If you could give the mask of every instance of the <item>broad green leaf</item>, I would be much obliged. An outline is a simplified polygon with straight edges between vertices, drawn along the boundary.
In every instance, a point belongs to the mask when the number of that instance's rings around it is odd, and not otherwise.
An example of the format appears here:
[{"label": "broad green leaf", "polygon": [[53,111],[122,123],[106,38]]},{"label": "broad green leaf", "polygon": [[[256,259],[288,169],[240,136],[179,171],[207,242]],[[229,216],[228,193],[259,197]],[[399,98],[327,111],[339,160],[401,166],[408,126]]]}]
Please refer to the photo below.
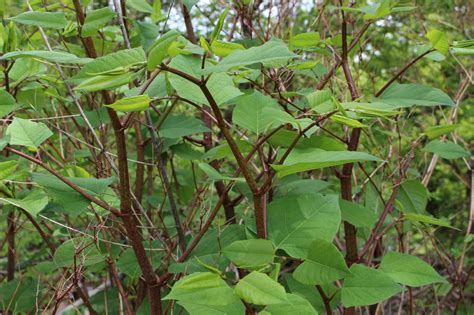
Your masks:
[{"label": "broad green leaf", "polygon": [[210,41],[211,45],[219,36],[220,32],[221,33],[223,25],[225,21],[225,19],[229,11],[229,10],[227,7],[221,14],[215,27],[211,35]]},{"label": "broad green leaf", "polygon": [[[290,314],[313,315],[318,315],[318,313],[313,307],[310,302],[298,295],[294,294],[287,294],[288,302],[280,304],[276,304],[270,305],[264,309],[265,311],[272,315],[286,315]],[[262,311],[259,315],[263,313]]]},{"label": "broad green leaf", "polygon": [[161,18],[162,17],[161,6],[161,0],[154,0],[153,3],[153,11],[151,16],[153,23],[154,23],[158,22]]},{"label": "broad green leaf", "polygon": [[411,255],[395,252],[389,252],[385,254],[379,267],[379,270],[382,271],[389,276],[395,281],[399,283],[413,287],[417,287],[440,282],[447,283],[446,279],[441,276],[428,264],[419,258]]},{"label": "broad green leaf", "polygon": [[435,29],[429,31],[426,35],[427,39],[428,38],[432,45],[432,47],[442,54],[445,55],[448,53],[449,49],[449,43],[446,37],[445,33]]},{"label": "broad green leaf", "polygon": [[188,10],[191,10],[194,5],[197,4],[198,0],[184,0],[182,1],[185,6],[186,6]]},{"label": "broad green leaf", "polygon": [[371,305],[381,302],[402,291],[402,287],[398,284],[382,271],[357,264],[354,264],[350,269],[351,275],[345,278],[341,293],[342,302],[345,307]]},{"label": "broad green leaf", "polygon": [[426,128],[425,133],[430,140],[434,139],[442,135],[448,134],[449,133],[455,130],[459,125],[460,124],[453,124],[451,125],[443,125],[433,126]]},{"label": "broad green leaf", "polygon": [[[214,99],[219,106],[236,97],[243,93],[236,87],[231,77],[224,73],[214,73],[208,80],[206,85]],[[193,83],[177,75],[169,73],[169,79],[171,84],[179,96],[192,101],[200,105],[209,105],[208,101],[199,87]],[[201,60],[197,58],[180,55],[174,58],[170,65],[172,67],[180,70],[196,78],[200,78],[200,73],[199,75]]]},{"label": "broad green leaf", "polygon": [[5,116],[9,114],[13,111],[17,109],[19,106],[16,102],[13,96],[9,94],[6,90],[2,89],[0,89],[0,118]]},{"label": "broad green leaf", "polygon": [[349,275],[349,270],[346,265],[343,255],[339,251],[332,243],[322,239],[318,239],[310,244],[306,260],[294,271],[293,276],[295,279],[304,284],[312,285],[329,283],[339,279],[341,279]]},{"label": "broad green leaf", "polygon": [[449,221],[441,219],[436,218],[429,215],[426,215],[414,213],[408,213],[404,215],[404,219],[411,221],[427,224],[441,226],[449,228],[453,228],[455,227],[451,226]]},{"label": "broad green leaf", "polygon": [[[54,176],[38,173],[32,173],[31,176],[32,180],[44,188],[48,196],[50,196],[53,201],[64,208],[65,212],[74,215],[81,214],[91,202],[77,192]],[[84,191],[93,196],[100,196],[104,195],[109,185],[110,185],[116,180],[113,177],[100,179],[92,178],[66,177],[69,180],[80,187]]]},{"label": "broad green leaf", "polygon": [[16,52],[11,52],[3,55],[0,59],[5,60],[24,58],[36,58],[54,63],[65,64],[85,64],[93,60],[89,58],[80,58],[73,54],[65,52],[51,51],[14,51]]},{"label": "broad green leaf", "polygon": [[342,115],[339,115],[335,114],[337,115],[332,115],[330,118],[331,121],[344,125],[346,125],[355,128],[363,128],[368,127],[359,121]]},{"label": "broad green leaf", "polygon": [[342,108],[356,112],[358,117],[381,117],[397,115],[403,112],[400,110],[394,110],[393,106],[384,103],[376,102],[345,102],[341,104]]},{"label": "broad green leaf", "polygon": [[1,138],[0,139],[0,150],[2,150],[8,145],[10,140],[10,136],[5,136]]},{"label": "broad green leaf", "polygon": [[245,47],[240,44],[236,43],[225,42],[216,40],[211,43],[211,51],[216,55],[220,57],[225,57],[237,51],[241,50],[245,50]]},{"label": "broad green leaf", "polygon": [[123,98],[109,105],[104,105],[117,111],[128,112],[134,112],[146,110],[150,105],[151,100],[148,95],[138,95],[140,96],[135,96]]},{"label": "broad green leaf", "polygon": [[289,43],[290,49],[299,49],[299,48],[303,49],[307,48],[316,47],[320,42],[321,41],[319,32],[306,32],[308,33],[303,33],[295,35],[290,38]]},{"label": "broad green leaf", "polygon": [[333,240],[339,228],[341,218],[337,195],[331,195],[324,196],[319,194],[302,194],[300,195],[292,195],[274,199],[268,206],[268,238],[273,241],[276,247],[285,251],[291,256],[295,258],[306,258],[310,244],[316,239],[322,239],[329,242]]},{"label": "broad green leaf", "polygon": [[[315,288],[313,285],[306,285],[299,282],[295,280],[292,274],[286,272],[283,276],[284,281],[290,292],[294,294],[302,297],[310,303],[320,314],[324,314],[326,312],[324,302],[320,295],[314,292]],[[340,291],[334,284],[330,283],[321,285],[321,287],[324,291],[326,295],[332,297],[330,304],[332,309],[336,308],[340,301]]]},{"label": "broad green leaf", "polygon": [[17,277],[10,281],[3,281],[0,285],[0,305],[4,311],[8,306],[10,311],[15,314],[26,314],[35,313],[34,309],[38,301],[38,280],[27,277]]},{"label": "broad green leaf", "polygon": [[91,92],[103,90],[107,90],[122,86],[134,80],[137,77],[132,73],[126,73],[118,75],[99,75],[83,80],[79,85],[75,87],[75,90],[87,91]]},{"label": "broad green leaf", "polygon": [[28,147],[32,147],[36,149],[53,134],[44,123],[38,123],[25,119],[15,117],[12,123],[7,127],[6,131],[6,135],[10,135],[10,145],[18,145]]},{"label": "broad green leaf", "polygon": [[53,260],[57,267],[72,267],[82,265],[87,266],[91,266],[95,265],[104,261],[107,255],[100,252],[97,248],[97,244],[93,239],[84,237],[79,237],[77,238],[69,239],[60,245],[56,250],[54,254]]},{"label": "broad green leaf", "polygon": [[205,172],[208,177],[209,180],[214,181],[227,180],[234,181],[245,182],[244,178],[235,177],[225,176],[219,173],[215,168],[208,164],[204,163],[199,163],[198,166]]},{"label": "broad green leaf", "polygon": [[83,66],[80,72],[76,76],[71,79],[76,80],[98,76],[109,76],[130,75],[130,71],[134,69],[134,67],[138,67],[146,62],[146,57],[142,48],[136,48],[132,49],[121,50],[98,58],[97,58]]},{"label": "broad green leaf", "polygon": [[14,17],[10,18],[12,20],[16,23],[27,25],[31,25],[45,28],[62,29],[66,27],[68,23],[63,12],[24,12]]},{"label": "broad green leaf", "polygon": [[257,91],[255,91],[251,94],[244,95],[234,100],[236,105],[233,111],[232,118],[234,123],[243,128],[250,130],[258,135],[264,132],[269,128],[278,126],[284,123],[293,122],[294,118],[290,115],[281,109],[276,101],[270,97],[264,95]]},{"label": "broad green leaf", "polygon": [[316,149],[296,149],[291,152],[288,157],[282,165],[278,165],[272,164],[272,167],[276,170],[279,177],[283,177],[292,174],[305,171],[340,165],[361,161],[381,161],[380,159],[365,152],[349,151],[327,151],[315,148]]},{"label": "broad green leaf", "polygon": [[307,95],[306,94],[306,98],[310,107],[310,108],[319,113],[324,113],[329,112],[335,109],[336,107],[333,101],[333,96],[331,92],[327,90],[319,90],[314,92]]},{"label": "broad green leaf", "polygon": [[226,57],[216,65],[207,67],[205,73],[229,71],[229,68],[246,66],[258,63],[263,63],[264,65],[282,65],[289,60],[298,57],[289,50],[286,44],[278,40],[272,40],[260,46],[250,48],[246,50],[237,51]]},{"label": "broad green leaf", "polygon": [[426,145],[422,150],[426,152],[430,152],[439,155],[441,158],[448,159],[468,158],[472,155],[469,152],[459,145],[453,142],[445,141],[433,140]]},{"label": "broad green leaf", "polygon": [[10,161],[6,161],[0,162],[0,181],[5,179],[7,178],[14,173],[17,168],[19,164],[19,161],[17,160],[8,160]]},{"label": "broad green leaf", "polygon": [[342,220],[350,223],[356,227],[372,229],[378,217],[376,212],[368,208],[357,203],[347,201],[341,199],[339,202],[342,216]]},{"label": "broad green leaf", "polygon": [[175,30],[171,30],[166,33],[159,38],[151,47],[148,57],[147,65],[147,69],[150,71],[154,70],[168,55],[168,49],[171,45],[181,34]]},{"label": "broad green leaf", "polygon": [[104,7],[99,9],[88,11],[85,19],[84,25],[82,26],[81,33],[82,36],[86,37],[94,35],[97,31],[104,27],[116,15],[114,11],[108,7]]},{"label": "broad green leaf", "polygon": [[243,226],[235,225],[228,225],[220,230],[213,228],[209,230],[203,237],[192,253],[193,256],[200,257],[207,255],[220,253],[223,248],[229,245],[233,242],[239,240],[245,239],[245,232]]},{"label": "broad green leaf", "polygon": [[33,216],[36,217],[39,212],[48,204],[48,198],[42,190],[37,189],[28,193],[26,197],[22,199],[2,198],[0,196],[0,200],[4,201],[17,207],[23,209],[29,213]]},{"label": "broad green leaf", "polygon": [[454,106],[454,103],[450,97],[439,89],[427,86],[416,84],[402,84],[394,83],[379,97],[378,101],[391,105],[395,108],[410,107],[415,105],[424,106],[434,106],[441,105]]},{"label": "broad green leaf", "polygon": [[416,180],[408,180],[401,184],[397,196],[397,200],[401,203],[403,208],[402,210],[407,213],[424,213],[428,200],[428,192],[426,188],[420,181]]},{"label": "broad green leaf", "polygon": [[221,277],[217,274],[209,272],[198,272],[187,276],[176,282],[173,286],[171,292],[162,300],[177,300],[181,302],[189,302],[204,305],[229,305],[240,301],[233,291]]},{"label": "broad green leaf", "polygon": [[229,245],[223,249],[223,253],[225,256],[239,267],[244,268],[248,268],[262,266],[266,265],[273,262],[274,256],[274,250],[272,242],[268,240],[258,239],[252,239],[248,240],[236,241]]},{"label": "broad green leaf", "polygon": [[243,303],[239,300],[234,303],[226,305],[206,305],[200,304],[195,301],[178,301],[178,304],[185,308],[190,314],[195,315],[240,315],[245,314],[245,307]]},{"label": "broad green leaf", "polygon": [[180,115],[171,115],[166,118],[159,131],[160,136],[166,138],[175,139],[190,135],[197,133],[208,132],[210,131],[204,124],[202,121],[190,116]]},{"label": "broad green leaf", "polygon": [[374,20],[379,19],[390,14],[391,13],[390,2],[391,1],[385,0],[380,0],[382,1],[378,2],[368,5],[354,8],[352,7],[342,7],[343,10],[349,12],[357,12],[364,13],[364,19],[367,20]]},{"label": "broad green leaf", "polygon": [[153,13],[153,7],[149,4],[147,0],[127,0],[126,5],[131,8],[140,12],[145,13]]},{"label": "broad green leaf", "polygon": [[278,186],[275,187],[274,196],[281,197],[289,195],[307,194],[314,193],[318,193],[325,190],[331,186],[331,184],[325,181],[314,179],[300,179],[295,176],[289,176],[284,178],[279,182]]},{"label": "broad green leaf", "polygon": [[238,282],[234,289],[235,293],[246,302],[251,304],[262,305],[281,304],[287,302],[286,292],[283,286],[265,274],[257,271],[253,271]]}]

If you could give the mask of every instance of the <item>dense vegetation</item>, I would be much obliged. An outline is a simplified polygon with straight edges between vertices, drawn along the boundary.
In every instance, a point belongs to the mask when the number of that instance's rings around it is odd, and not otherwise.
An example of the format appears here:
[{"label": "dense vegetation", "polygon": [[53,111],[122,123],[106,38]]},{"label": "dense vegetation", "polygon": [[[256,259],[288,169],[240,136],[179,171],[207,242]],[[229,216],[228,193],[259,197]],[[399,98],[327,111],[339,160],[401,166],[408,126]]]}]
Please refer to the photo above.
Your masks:
[{"label": "dense vegetation", "polygon": [[396,314],[473,314],[474,287],[472,162],[474,111],[472,99],[473,9],[471,0],[360,1],[238,0],[233,1],[63,0],[4,0],[0,2],[1,89],[0,94],[0,313],[5,314]]}]

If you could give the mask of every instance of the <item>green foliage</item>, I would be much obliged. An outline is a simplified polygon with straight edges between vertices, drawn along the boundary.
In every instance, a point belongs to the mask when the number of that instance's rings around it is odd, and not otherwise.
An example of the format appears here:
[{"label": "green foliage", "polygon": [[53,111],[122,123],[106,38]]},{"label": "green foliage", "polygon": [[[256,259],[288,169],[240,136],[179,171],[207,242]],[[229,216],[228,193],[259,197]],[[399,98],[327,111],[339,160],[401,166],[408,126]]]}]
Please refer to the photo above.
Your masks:
[{"label": "green foliage", "polygon": [[469,212],[472,189],[473,109],[471,76],[474,41],[470,39],[472,4],[466,1],[366,1],[350,2],[292,1],[289,7],[278,1],[164,1],[156,0],[98,1],[3,1],[0,9],[0,193],[0,314],[60,313],[65,314],[284,314],[395,313],[408,310],[412,313],[472,313],[472,224]]},{"label": "green foliage", "polygon": [[354,264],[350,269],[351,276],[345,278],[344,284],[341,291],[341,297],[343,305],[347,307],[353,306],[368,305],[378,303],[402,291],[402,287],[395,282],[390,276],[381,271],[358,264]]},{"label": "green foliage", "polygon": [[11,124],[8,127],[6,131],[6,135],[11,137],[9,141],[10,145],[16,145],[35,148],[36,149],[45,141],[53,135],[53,134],[44,123],[36,123],[29,120],[19,118],[15,118]]}]

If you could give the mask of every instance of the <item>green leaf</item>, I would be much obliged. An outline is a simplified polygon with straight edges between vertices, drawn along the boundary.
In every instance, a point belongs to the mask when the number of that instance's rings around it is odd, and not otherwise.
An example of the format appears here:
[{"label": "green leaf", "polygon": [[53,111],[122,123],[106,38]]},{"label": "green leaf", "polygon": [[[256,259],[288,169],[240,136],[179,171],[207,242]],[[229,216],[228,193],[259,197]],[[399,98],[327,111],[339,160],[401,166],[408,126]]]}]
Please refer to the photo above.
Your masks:
[{"label": "green leaf", "polygon": [[395,108],[410,107],[415,105],[424,106],[432,106],[443,105],[452,106],[455,104],[449,96],[440,90],[429,86],[425,86],[417,84],[402,84],[394,83],[379,97],[378,101],[391,105]]},{"label": "green leaf", "polygon": [[13,96],[9,94],[6,90],[2,89],[0,89],[0,118],[5,116],[9,114],[13,111],[17,109],[19,106],[16,102]]},{"label": "green leaf", "polygon": [[282,65],[289,60],[298,57],[290,51],[285,43],[279,40],[272,40],[260,46],[250,48],[246,50],[237,51],[226,57],[216,65],[207,67],[205,73],[229,71],[229,68],[246,66],[258,63],[262,63],[265,65]]},{"label": "green leaf", "polygon": [[12,123],[7,127],[6,131],[6,135],[10,135],[10,145],[18,145],[28,147],[32,147],[36,149],[53,134],[44,123],[38,123],[25,119],[15,117]]},{"label": "green leaf", "polygon": [[0,162],[0,181],[5,179],[7,178],[14,173],[18,166],[19,162],[20,161],[14,160],[9,160],[11,161],[6,161]]},{"label": "green leaf", "polygon": [[374,269],[358,264],[354,264],[350,269],[351,275],[345,278],[341,293],[342,302],[345,307],[371,305],[381,302],[402,291],[402,287],[398,284],[382,271]]},{"label": "green leaf", "polygon": [[449,43],[444,32],[434,29],[432,30],[431,30],[426,34],[426,38],[428,38],[432,45],[432,47],[442,54],[445,55],[448,53],[449,49]]},{"label": "green leaf", "polygon": [[3,281],[0,285],[0,304],[4,310],[7,308],[13,313],[20,314],[24,314],[33,313],[38,310],[33,310],[37,304],[38,298],[38,288],[39,284],[37,279],[33,279],[28,277],[17,277],[10,281]]},{"label": "green leaf", "polygon": [[[287,294],[287,298],[288,302],[280,304],[276,304],[270,305],[264,309],[272,315],[286,315],[290,314],[313,315],[318,315],[318,313],[308,301],[302,297],[298,295],[294,294]],[[260,312],[259,315],[263,313],[264,312]]]},{"label": "green leaf", "polygon": [[450,225],[449,221],[441,219],[436,218],[429,215],[426,215],[414,213],[408,213],[404,215],[404,219],[411,221],[423,223],[433,225],[441,226],[455,229],[454,227]]},{"label": "green leaf", "polygon": [[264,132],[269,128],[278,126],[284,123],[295,121],[293,117],[281,109],[280,108],[276,100],[257,91],[255,91],[251,94],[244,95],[235,99],[234,101],[236,105],[233,111],[232,118],[233,122],[243,128],[250,130],[258,135]]},{"label": "green leaf", "polygon": [[240,301],[233,291],[219,275],[209,272],[198,272],[187,276],[176,282],[173,286],[171,292],[162,300],[177,300],[181,302],[189,302],[201,305],[229,305]]},{"label": "green leaf", "polygon": [[82,265],[87,266],[91,266],[95,265],[104,261],[107,256],[106,254],[103,254],[97,249],[96,244],[93,239],[89,238],[81,237],[70,239],[60,245],[56,250],[54,254],[53,260],[57,267],[72,267]]},{"label": "green leaf", "polygon": [[426,188],[420,181],[416,180],[408,180],[402,183],[397,194],[397,199],[401,204],[403,208],[402,210],[407,213],[424,213],[428,200],[428,192]]},{"label": "green leaf", "polygon": [[211,43],[211,51],[216,55],[220,57],[225,57],[239,50],[245,50],[245,48],[243,45],[236,43],[224,42],[216,40]]},{"label": "green leaf", "polygon": [[148,57],[147,65],[147,69],[150,71],[154,70],[168,55],[168,49],[172,44],[181,34],[175,30],[171,30],[166,33],[159,38],[151,47]]},{"label": "green leaf", "polygon": [[36,189],[28,193],[26,197],[22,199],[2,198],[0,196],[0,200],[4,201],[17,207],[23,209],[29,213],[35,218],[39,212],[44,209],[44,208],[48,203],[48,198],[44,192],[44,191]]},{"label": "green leaf", "polygon": [[448,134],[449,133],[455,130],[459,125],[460,124],[454,124],[450,125],[445,125],[431,126],[427,128],[426,127],[425,133],[430,140],[434,139],[442,135]]},{"label": "green leaf", "polygon": [[148,0],[127,0],[126,5],[131,8],[139,12],[146,13],[153,13],[153,7],[146,1]]},{"label": "green leaf", "polygon": [[[325,306],[324,302],[319,294],[314,294],[315,287],[311,285],[306,285],[299,282],[295,280],[292,274],[287,273],[282,276],[290,292],[294,294],[302,297],[311,303],[312,306],[321,314],[325,313]],[[330,305],[333,309],[336,308],[340,301],[340,291],[333,283],[321,285],[321,287],[327,296],[331,296],[332,298],[330,302]]]},{"label": "green leaf", "polygon": [[[54,202],[63,207],[66,212],[70,214],[75,215],[82,213],[90,203],[90,201],[86,199],[81,195],[66,184],[54,176],[38,173],[32,173],[31,176],[32,180],[44,188],[48,196],[52,198]],[[114,177],[99,179],[93,178],[65,177],[78,186],[87,193],[93,196],[100,196],[104,195],[109,185],[115,181]]]},{"label": "green leaf", "polygon": [[351,7],[342,7],[343,10],[349,12],[357,12],[364,13],[364,20],[374,20],[379,19],[390,14],[391,12],[390,5],[390,1],[386,0],[382,0],[382,1],[374,3],[370,5],[353,8]]},{"label": "green leaf", "polygon": [[148,95],[140,95],[138,96],[126,97],[119,100],[109,105],[104,105],[117,111],[128,112],[137,112],[145,110],[149,108],[151,100]]},{"label": "green leaf", "polygon": [[378,217],[376,212],[362,205],[344,200],[340,200],[339,202],[342,216],[342,220],[350,223],[356,227],[362,228],[363,227],[370,229],[372,229]]},{"label": "green leaf", "polygon": [[221,14],[218,20],[217,24],[214,29],[211,35],[210,41],[211,45],[218,37],[221,32],[226,17],[229,11],[229,10],[227,7]]},{"label": "green leaf", "polygon": [[162,17],[161,6],[161,0],[154,0],[153,3],[153,11],[151,16],[153,24],[159,21]]},{"label": "green leaf", "polygon": [[99,30],[105,26],[111,19],[115,17],[116,13],[108,7],[104,7],[99,9],[88,11],[83,25],[81,31],[81,35],[84,37],[92,36]]},{"label": "green leaf", "polygon": [[308,48],[315,47],[319,45],[321,40],[319,32],[306,32],[308,33],[303,33],[295,35],[290,38],[289,43],[290,49],[303,49]]},{"label": "green leaf", "polygon": [[338,231],[341,219],[337,196],[333,195],[324,196],[319,194],[302,194],[300,195],[292,195],[281,198],[274,199],[268,206],[268,238],[273,241],[276,247],[285,251],[291,256],[297,258],[305,258],[308,252],[308,248],[315,239],[321,239],[331,242]]},{"label": "green leaf", "polygon": [[235,293],[246,302],[251,304],[262,305],[280,304],[288,302],[284,287],[276,281],[271,278],[266,274],[255,271],[253,271],[238,282],[234,289]]},{"label": "green leaf", "polygon": [[215,168],[208,164],[204,163],[199,163],[198,166],[205,172],[208,177],[209,180],[214,181],[227,180],[234,181],[245,182],[244,178],[225,176],[220,174]]},{"label": "green leaf", "polygon": [[96,91],[112,89],[127,84],[135,79],[137,77],[132,73],[125,73],[120,75],[110,75],[112,76],[104,75],[98,75],[82,81],[79,85],[75,87],[75,90],[85,91],[92,92]]},{"label": "green leaf", "polygon": [[13,59],[13,60],[21,58],[36,58],[54,63],[65,64],[85,64],[93,60],[89,58],[80,58],[73,54],[65,52],[51,51],[17,51],[15,52],[11,52],[3,55],[0,59],[3,60],[9,60]]},{"label": "green leaf", "polygon": [[128,49],[122,50],[97,58],[83,66],[79,73],[71,79],[76,80],[98,76],[110,76],[114,77],[122,75],[130,75],[130,71],[135,67],[142,65],[146,62],[146,58],[145,53],[142,48],[136,48],[132,49]]},{"label": "green leaf", "polygon": [[[224,73],[217,73],[210,76],[206,85],[214,99],[219,106],[232,99],[242,94],[242,92],[236,87],[231,77]],[[179,96],[192,101],[200,105],[209,105],[209,103],[201,90],[197,85],[177,75],[169,73],[169,79],[171,84]],[[196,78],[200,78],[199,74],[201,61],[197,58],[181,55],[174,58],[170,65],[172,67],[180,70]]]},{"label": "green leaf", "polygon": [[188,10],[191,10],[194,5],[197,4],[198,0],[182,0],[183,4],[187,7]]},{"label": "green leaf", "polygon": [[199,304],[194,301],[179,301],[178,304],[185,308],[190,314],[195,315],[240,315],[245,314],[245,307],[243,303],[239,300],[234,303],[226,305],[205,305]]},{"label": "green leaf", "polygon": [[333,96],[331,92],[327,90],[319,90],[314,92],[307,95],[306,94],[306,98],[311,109],[312,109],[318,113],[324,113],[329,112],[335,109],[336,107],[333,101]]},{"label": "green leaf", "polygon": [[255,267],[264,266],[272,262],[274,258],[274,250],[272,242],[268,240],[258,239],[248,240],[236,241],[229,245],[223,249],[223,253],[225,256],[239,267],[244,268],[251,268]]},{"label": "green leaf", "polygon": [[166,138],[175,139],[190,135],[197,133],[208,132],[210,131],[203,123],[202,121],[190,116],[180,115],[171,115],[166,118],[159,131],[159,136]]},{"label": "green leaf", "polygon": [[382,160],[365,152],[349,151],[327,151],[315,148],[316,149],[296,149],[291,152],[283,164],[284,165],[278,165],[272,164],[271,166],[277,171],[277,175],[281,177],[300,172],[334,166],[361,161],[380,161]]},{"label": "green leaf", "polygon": [[399,283],[413,287],[417,287],[440,282],[447,283],[446,279],[441,276],[428,264],[419,258],[411,255],[395,252],[389,252],[385,254],[379,267],[379,270],[382,271],[389,276],[395,281]]},{"label": "green leaf", "polygon": [[343,255],[339,251],[332,243],[322,239],[318,239],[311,243],[306,260],[294,271],[293,276],[295,279],[304,284],[312,285],[329,283],[339,279],[341,279],[349,275],[349,270],[346,265]]},{"label": "green leaf", "polygon": [[368,127],[359,121],[342,115],[339,115],[335,114],[337,115],[332,115],[330,118],[332,121],[340,124],[349,126],[355,128],[363,128]]},{"label": "green leaf", "polygon": [[68,23],[63,12],[24,12],[14,17],[10,18],[12,20],[16,23],[27,25],[31,25],[45,28],[62,29],[66,27]]},{"label": "green leaf", "polygon": [[422,150],[426,152],[430,152],[439,155],[441,158],[448,159],[468,158],[472,155],[462,147],[454,142],[446,141],[433,140],[426,145]]}]

